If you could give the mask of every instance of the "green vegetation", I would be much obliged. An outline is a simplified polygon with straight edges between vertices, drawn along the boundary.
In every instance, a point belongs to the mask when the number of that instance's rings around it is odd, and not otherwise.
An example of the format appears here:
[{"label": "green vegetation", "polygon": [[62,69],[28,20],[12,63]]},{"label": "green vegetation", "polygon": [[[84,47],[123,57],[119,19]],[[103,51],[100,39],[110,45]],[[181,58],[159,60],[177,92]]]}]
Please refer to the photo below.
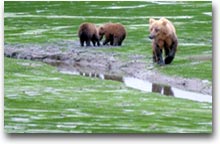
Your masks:
[{"label": "green vegetation", "polygon": [[[188,64],[188,59],[184,56],[190,56],[203,54],[210,55],[212,54],[212,16],[210,16],[212,10],[212,6],[211,2],[179,2],[159,5],[154,3],[146,2],[112,2],[106,1],[108,2],[5,2],[5,43],[40,43],[57,41],[62,40],[74,40],[78,41],[77,30],[80,24],[86,21],[95,23],[99,25],[108,22],[119,22],[125,25],[128,33],[128,35],[122,47],[103,50],[101,51],[119,52],[129,54],[140,54],[151,58],[151,42],[148,38],[148,21],[149,17],[159,17],[164,16],[171,20],[174,24],[176,28],[179,41],[179,45],[175,60],[169,67],[161,69],[159,67],[158,70],[167,74],[176,75],[189,78],[194,78],[207,79],[211,81],[212,77],[211,73],[212,67],[211,60],[204,63],[205,69],[199,70],[208,75],[204,76],[199,74],[192,74],[191,70],[196,67],[196,69],[203,67],[203,63],[196,64],[192,65]],[[183,67],[181,72],[172,72],[173,68],[178,69],[179,65],[182,61],[186,61],[187,65]],[[207,65],[208,62],[211,65]]]},{"label": "green vegetation", "polygon": [[153,93],[145,93],[125,87],[122,83],[111,81],[105,81],[92,78],[62,74],[57,72],[55,68],[39,62],[20,60],[5,58],[5,116],[4,122],[6,131],[10,133],[46,132],[50,132],[95,133],[141,133],[145,132],[152,133],[176,133],[180,132],[187,133],[210,133],[212,130],[212,105],[209,103],[201,103],[172,97],[168,97]]},{"label": "green vegetation", "polygon": [[[6,132],[14,133],[33,132],[56,132],[91,133],[138,133],[142,132],[155,133],[180,133],[178,132],[208,133],[212,133],[212,104],[208,103],[202,103],[171,97],[167,97],[154,93],[145,93],[125,87],[122,83],[111,81],[103,81],[99,79],[68,75],[58,73],[56,69],[45,64],[33,61],[18,60],[5,58],[4,89],[5,96],[4,103],[4,122]],[[178,51],[172,64],[167,66],[161,67],[155,65],[155,69],[165,74],[191,78],[197,78],[212,81],[212,61],[209,59],[190,59],[189,57],[208,56],[212,55],[212,2],[172,2],[165,4],[160,4],[148,2],[36,2],[16,2],[6,1],[4,4],[4,36],[5,43],[32,43],[39,44],[65,40],[78,41],[77,30],[80,24],[86,21],[95,23],[99,25],[108,22],[119,22],[125,25],[128,35],[122,47],[105,49],[101,48],[95,50],[107,52],[117,52],[123,54],[125,60],[126,56],[134,54],[144,55],[147,61],[152,54],[151,49],[151,42],[148,38],[148,21],[149,17],[157,18],[162,16],[166,17],[173,22],[176,28],[179,41]]]}]

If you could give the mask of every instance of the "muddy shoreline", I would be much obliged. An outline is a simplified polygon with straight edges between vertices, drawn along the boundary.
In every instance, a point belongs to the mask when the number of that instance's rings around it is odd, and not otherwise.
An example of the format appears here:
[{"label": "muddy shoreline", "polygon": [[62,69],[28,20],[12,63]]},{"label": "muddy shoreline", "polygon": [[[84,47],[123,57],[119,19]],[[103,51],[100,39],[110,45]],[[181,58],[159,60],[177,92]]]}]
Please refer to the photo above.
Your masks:
[{"label": "muddy shoreline", "polygon": [[149,81],[149,82],[172,86],[184,90],[191,91],[209,95],[212,95],[212,86],[206,80],[192,79],[177,77],[168,76],[160,73],[153,68],[154,67],[152,63],[145,63],[147,61],[151,61],[151,58],[148,60],[143,56],[139,55],[133,55],[127,56],[127,60],[121,60],[122,54],[112,52],[108,53],[97,50],[97,49],[108,48],[112,47],[80,47],[77,42],[67,41],[59,41],[61,42],[38,44],[4,44],[4,55],[7,57],[21,59],[36,60],[41,61],[54,66],[58,67],[58,70],[74,71],[86,73],[103,74],[119,76],[127,76]]}]

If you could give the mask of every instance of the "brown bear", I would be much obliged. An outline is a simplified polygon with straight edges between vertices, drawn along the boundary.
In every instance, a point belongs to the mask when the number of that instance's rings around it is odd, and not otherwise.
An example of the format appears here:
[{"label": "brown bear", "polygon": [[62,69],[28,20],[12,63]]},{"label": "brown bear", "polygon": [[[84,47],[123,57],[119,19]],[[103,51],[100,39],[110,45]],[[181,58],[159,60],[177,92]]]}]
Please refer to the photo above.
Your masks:
[{"label": "brown bear", "polygon": [[99,39],[98,28],[94,25],[96,24],[86,22],[84,23],[82,23],[79,28],[78,33],[78,38],[79,36],[81,46],[84,46],[84,42],[86,42],[86,46],[90,46],[90,41],[92,41],[94,47],[96,44],[96,42],[99,47],[100,45]]},{"label": "brown bear", "polygon": [[103,45],[105,45],[109,43],[110,41],[110,45],[115,46],[121,46],[123,41],[124,40],[126,36],[126,32],[125,28],[122,24],[116,23],[108,23],[101,26],[100,25],[98,32],[99,30],[100,41],[103,37],[103,35],[105,35],[105,39],[103,43]]},{"label": "brown bear", "polygon": [[[168,19],[164,18],[157,20],[150,18],[149,21],[149,29],[150,33],[149,38],[152,39],[153,60],[153,61],[158,63],[159,65],[170,64],[173,60],[174,59],[177,48],[178,43],[178,39],[176,33],[176,31],[173,25]],[[165,59],[163,60],[162,54],[163,52],[163,48],[165,52]]]}]

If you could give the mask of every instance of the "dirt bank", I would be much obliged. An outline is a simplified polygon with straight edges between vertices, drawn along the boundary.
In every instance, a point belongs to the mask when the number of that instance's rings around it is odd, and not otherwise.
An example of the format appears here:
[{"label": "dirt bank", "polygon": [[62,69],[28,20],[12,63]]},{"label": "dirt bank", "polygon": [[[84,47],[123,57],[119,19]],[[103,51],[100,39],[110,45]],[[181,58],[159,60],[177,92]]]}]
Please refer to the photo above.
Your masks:
[{"label": "dirt bank", "polygon": [[[91,47],[81,47],[77,46],[76,42],[66,41],[62,41],[54,43],[34,44],[5,44],[4,51],[4,55],[7,57],[34,60],[38,60],[58,67],[59,70],[77,71],[82,72],[88,73],[107,74],[111,75],[128,76],[138,78],[143,80],[147,80],[153,83],[158,83],[178,88],[185,90],[197,92],[205,94],[212,95],[212,86],[207,81],[203,81],[198,79],[189,79],[185,78],[168,76],[160,73],[154,69],[152,63],[147,63],[144,56],[138,55],[134,55],[126,56],[128,60],[121,60],[122,54],[112,52],[110,53],[102,52],[97,50],[103,48]],[[102,47],[105,48],[112,48],[110,47]]]}]

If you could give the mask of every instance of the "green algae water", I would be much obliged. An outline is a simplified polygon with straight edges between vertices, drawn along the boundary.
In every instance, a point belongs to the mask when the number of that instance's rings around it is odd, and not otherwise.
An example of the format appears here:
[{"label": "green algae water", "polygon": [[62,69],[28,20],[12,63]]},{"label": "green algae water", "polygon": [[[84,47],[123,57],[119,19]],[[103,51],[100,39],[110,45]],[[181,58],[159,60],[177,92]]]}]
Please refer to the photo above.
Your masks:
[{"label": "green algae water", "polygon": [[[35,61],[12,59],[4,57],[4,128],[6,133],[212,133],[212,103],[208,102],[199,102],[190,100],[164,96],[160,94],[152,92],[146,92],[130,88],[119,82],[110,80],[106,81],[95,78],[64,74],[58,72],[56,68],[40,62]],[[4,3],[4,42],[10,44],[37,44],[42,45],[49,42],[52,43],[58,41],[76,41],[76,46],[79,46],[77,34],[77,29],[82,22],[92,22],[100,25],[107,22],[119,22],[125,25],[128,35],[124,42],[122,47],[108,48],[99,48],[95,50],[109,53],[116,52],[126,56],[120,59],[126,60],[128,55],[133,54],[142,55],[146,57],[151,57],[151,42],[148,38],[148,21],[150,17],[154,18],[167,17],[175,25],[179,41],[178,51],[172,64],[166,67],[154,67],[160,72],[169,75],[187,78],[196,78],[212,84],[212,60],[205,57],[212,56],[212,2],[101,2],[7,2]],[[66,47],[62,47],[64,52]]]}]

